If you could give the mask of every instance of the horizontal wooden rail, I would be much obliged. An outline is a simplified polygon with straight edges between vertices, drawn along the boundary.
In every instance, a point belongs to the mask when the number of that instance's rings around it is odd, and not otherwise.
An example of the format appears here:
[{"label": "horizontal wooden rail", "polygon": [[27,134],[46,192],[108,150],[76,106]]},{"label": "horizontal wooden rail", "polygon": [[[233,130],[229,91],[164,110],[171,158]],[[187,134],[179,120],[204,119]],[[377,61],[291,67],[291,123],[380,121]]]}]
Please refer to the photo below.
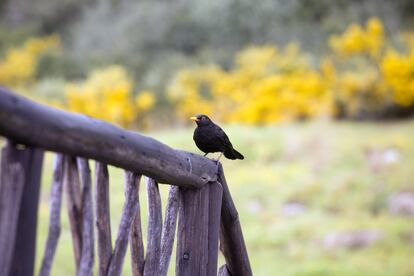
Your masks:
[{"label": "horizontal wooden rail", "polygon": [[217,167],[214,162],[200,155],[173,149],[156,140],[131,131],[128,131],[114,125],[79,114],[67,112],[36,103],[5,89],[0,86],[0,136],[5,136],[16,142],[74,156],[95,160],[141,174],[147,175],[159,183],[166,183],[188,188],[198,188],[209,182],[217,180]]}]

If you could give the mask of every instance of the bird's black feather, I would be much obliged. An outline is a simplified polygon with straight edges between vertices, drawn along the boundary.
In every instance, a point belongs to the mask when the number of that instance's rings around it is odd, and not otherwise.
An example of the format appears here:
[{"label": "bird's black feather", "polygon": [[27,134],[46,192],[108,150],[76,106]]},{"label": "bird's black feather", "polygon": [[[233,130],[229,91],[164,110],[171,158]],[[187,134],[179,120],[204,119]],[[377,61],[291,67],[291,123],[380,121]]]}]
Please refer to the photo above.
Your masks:
[{"label": "bird's black feather", "polygon": [[210,120],[206,115],[198,115],[196,118],[197,127],[194,132],[193,138],[198,148],[205,153],[223,152],[226,158],[234,160],[235,159],[244,159],[243,155],[233,148],[233,146],[225,132],[217,125]]}]

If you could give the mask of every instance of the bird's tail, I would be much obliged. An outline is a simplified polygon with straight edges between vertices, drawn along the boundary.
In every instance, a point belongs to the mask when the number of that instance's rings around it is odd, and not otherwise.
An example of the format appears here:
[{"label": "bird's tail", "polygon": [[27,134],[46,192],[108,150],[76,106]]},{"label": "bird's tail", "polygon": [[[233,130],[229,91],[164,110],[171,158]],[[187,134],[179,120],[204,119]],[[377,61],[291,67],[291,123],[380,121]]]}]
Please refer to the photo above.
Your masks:
[{"label": "bird's tail", "polygon": [[227,158],[232,160],[239,159],[243,160],[244,158],[244,156],[236,150],[233,148],[231,148],[229,149],[224,152],[224,156]]}]

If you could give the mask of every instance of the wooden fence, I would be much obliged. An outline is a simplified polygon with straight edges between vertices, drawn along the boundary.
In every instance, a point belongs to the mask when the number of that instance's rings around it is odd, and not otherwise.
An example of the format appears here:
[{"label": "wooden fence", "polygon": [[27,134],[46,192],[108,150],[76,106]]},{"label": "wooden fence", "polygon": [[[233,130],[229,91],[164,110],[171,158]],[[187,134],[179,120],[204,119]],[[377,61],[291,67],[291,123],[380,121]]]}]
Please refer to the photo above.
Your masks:
[{"label": "wooden fence", "polygon": [[[0,275],[34,275],[36,230],[42,163],[45,150],[56,152],[50,196],[50,218],[48,235],[39,275],[50,275],[61,229],[60,218],[62,199],[64,193],[69,220],[77,275],[93,275],[94,259],[98,261],[99,275],[120,275],[129,243],[133,275],[167,275],[177,228],[175,275],[252,275],[251,269],[236,208],[231,197],[221,165],[197,154],[173,149],[153,139],[86,116],[54,109],[31,101],[0,87],[0,135],[8,140],[1,153],[0,185]],[[112,243],[109,207],[109,191],[108,164],[125,170],[125,200],[120,224],[114,244]],[[145,179],[148,198],[148,223],[146,248],[144,249],[140,213],[139,186],[142,178]],[[171,184],[163,222],[158,182]],[[227,264],[217,269],[219,245]],[[93,184],[89,164],[90,159],[95,160],[95,175]],[[93,256],[97,246],[98,257]]]}]

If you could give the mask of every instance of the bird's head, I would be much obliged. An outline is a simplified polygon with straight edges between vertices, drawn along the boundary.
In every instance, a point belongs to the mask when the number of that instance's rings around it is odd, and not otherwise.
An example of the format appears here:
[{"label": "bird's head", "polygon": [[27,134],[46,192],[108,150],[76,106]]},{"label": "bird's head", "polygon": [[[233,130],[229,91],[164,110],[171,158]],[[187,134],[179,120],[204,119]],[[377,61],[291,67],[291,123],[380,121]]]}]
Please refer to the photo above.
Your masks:
[{"label": "bird's head", "polygon": [[192,120],[195,122],[196,122],[197,126],[203,126],[208,125],[212,122],[208,116],[201,114],[202,115],[197,115],[189,118]]}]

